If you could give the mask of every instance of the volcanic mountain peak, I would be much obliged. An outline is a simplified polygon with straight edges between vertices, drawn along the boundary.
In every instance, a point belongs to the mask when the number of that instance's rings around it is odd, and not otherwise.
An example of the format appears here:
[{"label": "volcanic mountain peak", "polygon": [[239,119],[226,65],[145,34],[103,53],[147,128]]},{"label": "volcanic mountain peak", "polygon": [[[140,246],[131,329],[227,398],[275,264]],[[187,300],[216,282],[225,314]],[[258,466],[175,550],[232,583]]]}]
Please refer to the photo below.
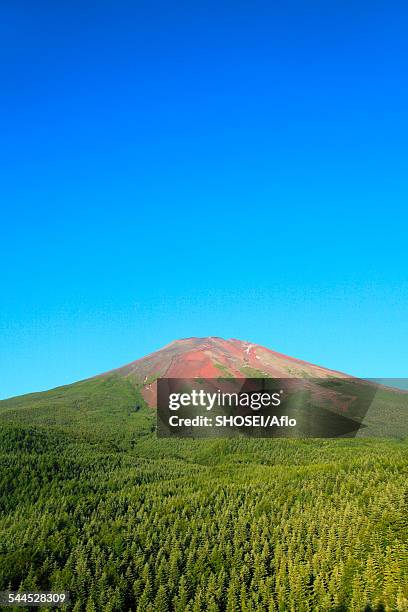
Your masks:
[{"label": "volcanic mountain peak", "polygon": [[128,377],[137,383],[143,385],[143,394],[150,405],[155,401],[155,387],[154,382],[158,377],[177,378],[208,378],[229,377],[233,378],[256,377],[271,377],[276,378],[346,376],[338,372],[332,371],[285,355],[271,350],[257,344],[236,339],[225,339],[218,337],[206,337],[202,338],[192,337],[174,341],[159,350],[111,372],[124,377]]}]

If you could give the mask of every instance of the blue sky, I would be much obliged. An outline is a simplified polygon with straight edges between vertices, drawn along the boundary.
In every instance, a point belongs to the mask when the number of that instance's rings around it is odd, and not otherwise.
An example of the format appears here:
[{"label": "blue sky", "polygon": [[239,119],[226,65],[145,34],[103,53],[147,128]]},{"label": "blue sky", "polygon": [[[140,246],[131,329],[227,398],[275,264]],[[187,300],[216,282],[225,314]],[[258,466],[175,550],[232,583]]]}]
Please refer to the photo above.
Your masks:
[{"label": "blue sky", "polygon": [[1,208],[0,397],[49,388],[96,374],[136,359],[179,337],[215,335],[250,340],[308,361],[361,376],[398,377],[408,376],[407,186],[408,110],[406,22],[408,9],[404,3],[364,2],[206,2],[16,2],[1,6],[1,120],[0,179]]}]

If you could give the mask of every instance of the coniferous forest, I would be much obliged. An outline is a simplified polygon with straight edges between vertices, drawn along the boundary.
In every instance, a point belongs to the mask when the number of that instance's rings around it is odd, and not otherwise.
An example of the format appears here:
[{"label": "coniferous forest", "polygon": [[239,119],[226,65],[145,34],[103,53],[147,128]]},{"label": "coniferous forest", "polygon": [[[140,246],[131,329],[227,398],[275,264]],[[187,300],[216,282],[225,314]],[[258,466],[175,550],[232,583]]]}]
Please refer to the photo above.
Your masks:
[{"label": "coniferous forest", "polygon": [[335,440],[158,440],[155,435],[155,413],[144,405],[136,385],[112,376],[88,381],[42,393],[0,402],[0,589],[69,591],[73,611],[204,612],[408,611],[408,445],[406,440],[339,439]]}]

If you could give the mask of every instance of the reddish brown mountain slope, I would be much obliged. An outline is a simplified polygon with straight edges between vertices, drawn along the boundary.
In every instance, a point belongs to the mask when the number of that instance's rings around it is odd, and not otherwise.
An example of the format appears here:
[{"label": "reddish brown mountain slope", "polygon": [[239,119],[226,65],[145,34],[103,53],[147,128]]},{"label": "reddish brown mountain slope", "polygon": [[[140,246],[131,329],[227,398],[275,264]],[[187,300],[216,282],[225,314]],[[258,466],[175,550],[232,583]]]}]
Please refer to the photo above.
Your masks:
[{"label": "reddish brown mountain slope", "polygon": [[155,352],[113,371],[121,376],[128,377],[136,382],[143,384],[143,394],[149,405],[155,405],[156,395],[156,386],[154,381],[160,377],[189,378],[243,377],[264,376],[280,378],[299,377],[345,377],[345,374],[323,368],[298,359],[295,359],[268,349],[259,345],[234,339],[226,340],[215,336],[205,338],[189,338],[175,341]]}]

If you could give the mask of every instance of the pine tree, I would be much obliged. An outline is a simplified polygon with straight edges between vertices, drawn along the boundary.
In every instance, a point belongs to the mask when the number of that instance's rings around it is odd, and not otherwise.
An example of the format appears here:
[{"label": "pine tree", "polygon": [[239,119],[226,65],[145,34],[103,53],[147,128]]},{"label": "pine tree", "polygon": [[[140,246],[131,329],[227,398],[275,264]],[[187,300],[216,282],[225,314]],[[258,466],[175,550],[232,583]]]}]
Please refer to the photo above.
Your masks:
[{"label": "pine tree", "polygon": [[164,585],[160,585],[155,598],[154,601],[154,610],[157,612],[168,612],[168,598],[166,590]]}]

